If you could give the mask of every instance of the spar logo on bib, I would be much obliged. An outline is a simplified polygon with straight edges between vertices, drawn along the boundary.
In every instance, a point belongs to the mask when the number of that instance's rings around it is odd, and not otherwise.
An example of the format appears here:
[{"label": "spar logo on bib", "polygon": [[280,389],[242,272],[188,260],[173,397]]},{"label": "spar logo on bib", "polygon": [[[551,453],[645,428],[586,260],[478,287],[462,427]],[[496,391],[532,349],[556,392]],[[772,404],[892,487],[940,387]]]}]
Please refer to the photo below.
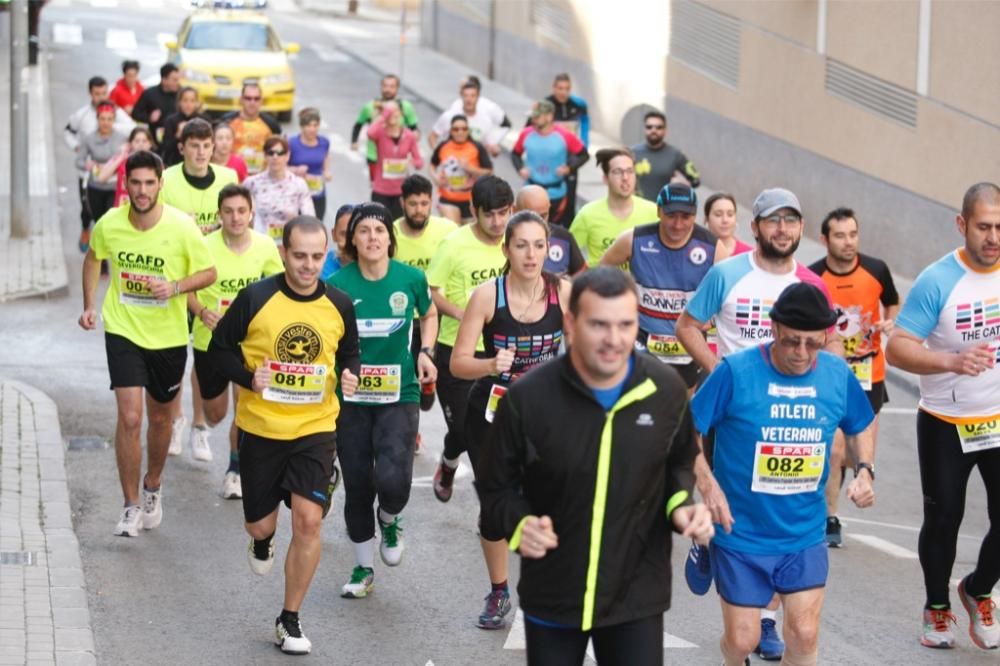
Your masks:
[{"label": "spar logo on bib", "polygon": [[297,323],[285,328],[279,335],[275,345],[275,355],[279,361],[287,363],[311,364],[318,358],[322,350],[322,342],[320,336],[308,325]]}]

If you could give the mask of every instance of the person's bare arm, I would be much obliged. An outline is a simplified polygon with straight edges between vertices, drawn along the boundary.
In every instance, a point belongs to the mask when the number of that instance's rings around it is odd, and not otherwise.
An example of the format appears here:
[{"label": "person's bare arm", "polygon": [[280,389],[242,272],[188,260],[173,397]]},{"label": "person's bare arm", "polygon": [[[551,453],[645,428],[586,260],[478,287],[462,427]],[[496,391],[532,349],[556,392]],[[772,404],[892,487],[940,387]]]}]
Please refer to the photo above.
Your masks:
[{"label": "person's bare arm", "polygon": [[632,245],[634,234],[631,229],[622,233],[606,251],[602,256],[600,260],[601,265],[616,267],[621,267],[631,259]]},{"label": "person's bare arm", "polygon": [[495,282],[490,282],[476,288],[469,300],[460,324],[450,362],[450,370],[453,375],[461,379],[473,380],[490,374],[495,371],[496,358],[484,359],[475,357],[475,351],[487,318],[491,316],[495,297]]},{"label": "person's bare arm", "polygon": [[464,309],[448,301],[439,287],[431,287],[431,295],[433,303],[441,315],[449,316],[458,320],[461,320],[464,314]]},{"label": "person's bare arm", "polygon": [[959,353],[928,350],[923,344],[922,340],[903,330],[897,328],[890,338],[886,351],[886,360],[892,365],[906,371],[919,375],[938,374],[947,372],[970,376],[976,376],[994,366],[994,354],[988,343],[969,347]]},{"label": "person's bare arm", "polygon": [[675,335],[693,360],[708,372],[712,371],[718,363],[718,359],[709,346],[702,332],[707,328],[707,324],[698,321],[684,311],[677,320],[675,327]]}]

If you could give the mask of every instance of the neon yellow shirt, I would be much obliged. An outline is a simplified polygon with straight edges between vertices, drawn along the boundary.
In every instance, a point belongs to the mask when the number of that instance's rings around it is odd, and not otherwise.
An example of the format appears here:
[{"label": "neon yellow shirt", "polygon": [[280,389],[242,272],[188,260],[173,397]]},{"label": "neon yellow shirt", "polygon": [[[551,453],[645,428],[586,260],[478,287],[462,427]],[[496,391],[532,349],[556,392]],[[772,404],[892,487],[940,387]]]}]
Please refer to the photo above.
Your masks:
[{"label": "neon yellow shirt", "polygon": [[420,238],[414,238],[404,234],[402,228],[405,223],[402,217],[394,221],[394,227],[396,242],[396,248],[394,259],[426,272],[432,258],[443,239],[457,229],[457,224],[443,217],[429,216]]},{"label": "neon yellow shirt", "polygon": [[[226,245],[222,230],[211,233],[204,238],[216,267],[217,275],[216,281],[208,287],[197,292],[197,299],[202,306],[224,314],[235,297],[244,287],[270,275],[283,272],[284,268],[277,247],[269,237],[249,229],[252,241],[248,248],[241,254],[235,253]],[[195,317],[193,328],[193,348],[199,351],[207,351],[212,333],[204,324],[200,317]]]},{"label": "neon yellow shirt", "polygon": [[645,223],[658,221],[656,204],[636,196],[632,197],[633,206],[631,214],[624,220],[617,217],[609,209],[606,197],[589,203],[582,207],[571,224],[570,231],[586,256],[590,267],[598,266],[602,256],[618,237],[623,232]]},{"label": "neon yellow shirt", "polygon": [[183,172],[183,162],[166,169],[163,174],[163,186],[161,192],[161,201],[190,215],[205,235],[219,228],[220,224],[217,217],[219,192],[228,184],[236,184],[239,178],[234,170],[220,165],[210,164],[209,168],[214,172],[215,178],[212,184],[204,190],[196,188],[188,182]]},{"label": "neon yellow shirt", "polygon": [[[506,260],[503,254],[501,244],[487,245],[475,237],[472,224],[461,227],[450,234],[440,243],[427,271],[427,279],[430,287],[439,289],[448,302],[464,309],[472,292],[477,286],[500,275]],[[444,314],[441,321],[438,343],[454,346],[460,321]],[[481,339],[477,344],[477,350],[483,350]]]},{"label": "neon yellow shirt", "polygon": [[163,204],[161,218],[153,227],[145,231],[137,230],[128,219],[130,205],[125,204],[111,210],[99,220],[93,230],[90,245],[98,259],[108,259],[110,264],[110,286],[103,303],[102,314],[106,331],[126,338],[142,348],[152,350],[186,346],[188,341],[186,295],[173,296],[162,302],[151,295],[149,281],[153,279],[176,281],[212,267],[212,259],[201,233],[185,213]]}]

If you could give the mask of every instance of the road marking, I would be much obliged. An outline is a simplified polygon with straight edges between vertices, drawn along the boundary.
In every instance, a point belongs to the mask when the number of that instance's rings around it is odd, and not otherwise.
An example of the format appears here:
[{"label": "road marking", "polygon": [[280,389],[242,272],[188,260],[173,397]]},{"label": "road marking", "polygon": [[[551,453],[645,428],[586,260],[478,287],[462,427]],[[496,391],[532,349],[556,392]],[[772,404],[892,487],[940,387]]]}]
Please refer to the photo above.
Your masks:
[{"label": "road marking", "polygon": [[134,31],[108,28],[106,32],[106,37],[105,42],[106,48],[113,50],[125,50],[130,51],[136,49],[138,45]]},{"label": "road marking", "polygon": [[70,45],[78,45],[82,44],[82,30],[81,25],[57,23],[53,25],[53,41],[56,43]]},{"label": "road marking", "polygon": [[[912,532],[919,533],[920,527],[899,524],[886,522],[876,521],[853,517],[848,517],[841,519],[844,524],[856,523],[881,527],[885,527]],[[983,538],[969,535],[959,534],[959,538],[979,542]]]},{"label": "road marking", "polygon": [[332,21],[324,21],[323,26],[326,31],[331,34],[337,36],[364,39],[374,39],[375,35],[371,32],[341,23]]},{"label": "road marking", "polygon": [[[526,644],[523,612],[518,608],[516,612],[506,639],[504,645],[504,650],[526,650]],[[698,645],[671,634],[665,631],[663,635],[663,648],[668,649],[685,649],[698,648]],[[590,657],[596,661],[592,648],[592,644],[588,644],[587,653]]]},{"label": "road marking", "polygon": [[96,8],[117,8],[119,4],[117,0],[90,0],[91,5]]},{"label": "road marking", "polygon": [[337,49],[332,48],[319,44],[314,44],[310,47],[322,61],[329,63],[351,63],[352,59],[341,51]]},{"label": "road marking", "polygon": [[917,408],[901,407],[881,407],[880,413],[903,415],[914,415],[918,412]]},{"label": "road marking", "polygon": [[847,536],[884,553],[902,559],[918,559],[918,554],[914,552],[881,538],[869,535],[848,533]]}]

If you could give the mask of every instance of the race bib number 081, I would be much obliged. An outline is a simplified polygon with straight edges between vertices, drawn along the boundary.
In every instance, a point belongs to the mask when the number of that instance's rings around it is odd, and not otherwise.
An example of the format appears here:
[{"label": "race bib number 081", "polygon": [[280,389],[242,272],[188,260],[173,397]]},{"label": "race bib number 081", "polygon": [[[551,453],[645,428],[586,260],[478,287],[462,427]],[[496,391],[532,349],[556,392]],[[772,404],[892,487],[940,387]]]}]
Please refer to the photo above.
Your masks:
[{"label": "race bib number 081", "polygon": [[263,392],[263,398],[268,401],[289,404],[306,404],[322,402],[326,388],[328,368],[324,365],[319,365],[284,363],[277,361],[265,361],[266,365],[271,371],[270,382]]},{"label": "race bib number 081", "polygon": [[777,444],[765,442],[757,442],[753,466],[752,491],[768,494],[785,495],[817,491],[825,465],[826,444]]}]

